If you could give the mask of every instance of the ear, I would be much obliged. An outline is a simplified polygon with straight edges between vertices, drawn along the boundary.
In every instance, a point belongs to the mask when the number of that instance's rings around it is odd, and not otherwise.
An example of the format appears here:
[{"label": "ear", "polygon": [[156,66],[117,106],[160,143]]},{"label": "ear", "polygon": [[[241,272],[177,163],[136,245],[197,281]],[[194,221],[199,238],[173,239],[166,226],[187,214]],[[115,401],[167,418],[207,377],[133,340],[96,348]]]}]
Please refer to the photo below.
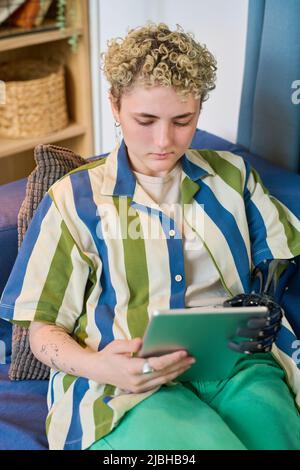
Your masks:
[{"label": "ear", "polygon": [[115,121],[119,122],[119,109],[116,98],[110,93],[109,95],[109,99],[111,106],[112,111]]}]

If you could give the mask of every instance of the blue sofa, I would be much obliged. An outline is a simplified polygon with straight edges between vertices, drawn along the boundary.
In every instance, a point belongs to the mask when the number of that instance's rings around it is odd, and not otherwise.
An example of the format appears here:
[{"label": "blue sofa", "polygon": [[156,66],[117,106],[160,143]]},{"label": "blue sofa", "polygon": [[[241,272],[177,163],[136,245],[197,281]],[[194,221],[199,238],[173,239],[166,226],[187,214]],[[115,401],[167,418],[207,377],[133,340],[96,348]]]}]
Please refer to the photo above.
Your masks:
[{"label": "blue sofa", "polygon": [[[32,381],[10,382],[7,375],[9,364],[11,333],[11,325],[0,319],[0,343],[6,340],[6,364],[0,364],[0,450],[7,449],[34,449],[39,450],[48,448],[44,428],[46,413],[46,401],[47,381]],[[207,148],[219,150],[227,150],[242,156],[255,167],[260,174],[264,183],[273,195],[283,202],[300,218],[300,175],[280,168],[257,156],[250,154],[245,148],[198,129],[191,145],[196,148]],[[17,216],[20,206],[25,194],[26,184],[26,178],[15,182],[0,186],[0,295],[7,280],[17,254]],[[299,317],[294,318],[293,325],[294,329],[300,333],[300,296],[299,292],[300,280],[300,263],[297,259],[298,265],[297,273],[290,282],[289,288],[284,295],[283,307],[299,311]]]}]

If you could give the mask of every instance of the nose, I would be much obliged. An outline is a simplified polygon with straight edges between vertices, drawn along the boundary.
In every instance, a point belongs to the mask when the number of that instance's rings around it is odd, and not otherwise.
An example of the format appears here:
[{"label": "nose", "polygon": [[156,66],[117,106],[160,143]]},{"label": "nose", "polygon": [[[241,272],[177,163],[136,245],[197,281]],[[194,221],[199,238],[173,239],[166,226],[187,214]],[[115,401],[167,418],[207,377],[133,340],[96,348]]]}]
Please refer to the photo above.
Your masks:
[{"label": "nose", "polygon": [[160,123],[157,127],[155,131],[155,143],[157,147],[158,150],[163,153],[163,152],[171,150],[173,137],[172,134],[172,130],[171,126],[167,123]]}]

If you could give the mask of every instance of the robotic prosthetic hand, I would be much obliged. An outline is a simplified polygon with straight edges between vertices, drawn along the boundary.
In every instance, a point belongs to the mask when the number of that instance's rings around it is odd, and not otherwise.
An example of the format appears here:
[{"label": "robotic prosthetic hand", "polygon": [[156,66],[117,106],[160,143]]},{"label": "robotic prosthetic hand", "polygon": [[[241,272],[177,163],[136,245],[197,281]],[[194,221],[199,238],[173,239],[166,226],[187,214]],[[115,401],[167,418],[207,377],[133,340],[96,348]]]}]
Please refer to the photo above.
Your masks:
[{"label": "robotic prosthetic hand", "polygon": [[[236,335],[243,338],[242,342],[229,341],[228,346],[233,350],[247,354],[251,354],[259,352],[267,352],[271,350],[272,345],[276,338],[278,332],[281,327],[281,320],[283,315],[283,311],[280,305],[274,301],[273,297],[267,294],[239,294],[232,298],[225,301],[223,304],[226,307],[257,306],[266,306],[268,309],[268,313],[262,318],[251,317],[248,321],[246,327],[237,328]],[[250,339],[245,341],[244,338]]]}]

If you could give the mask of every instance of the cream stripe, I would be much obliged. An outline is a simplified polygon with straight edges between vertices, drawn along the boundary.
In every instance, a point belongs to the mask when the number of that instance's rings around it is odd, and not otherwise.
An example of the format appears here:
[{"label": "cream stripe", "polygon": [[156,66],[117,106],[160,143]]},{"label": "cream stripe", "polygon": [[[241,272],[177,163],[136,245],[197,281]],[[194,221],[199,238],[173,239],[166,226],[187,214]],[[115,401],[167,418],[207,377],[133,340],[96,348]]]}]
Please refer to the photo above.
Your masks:
[{"label": "cream stripe", "polygon": [[[203,229],[201,234],[198,229],[197,232],[198,236],[203,237],[206,244],[210,250],[223,276],[228,288],[233,290],[236,293],[243,292],[243,288],[236,266],[226,239],[212,219],[204,212],[202,207],[195,200],[194,203],[185,209],[185,217],[190,226],[195,227],[194,219],[203,220]],[[222,252],[220,252],[220,246],[222,246]],[[215,257],[218,253],[218,259]]]},{"label": "cream stripe", "polygon": [[274,199],[275,199],[278,204],[284,209],[286,216],[290,223],[299,231],[300,231],[300,220],[296,217],[294,213],[290,211],[288,207],[286,206],[280,201],[274,197],[272,196],[270,196],[271,200]]},{"label": "cream stripe", "polygon": [[71,424],[73,407],[73,390],[76,383],[76,379],[68,389],[66,393],[60,398],[60,401],[57,401],[53,408],[53,413],[48,434],[48,438],[50,446],[50,450],[59,450],[63,449],[70,425]]},{"label": "cream stripe", "polygon": [[[235,220],[241,236],[245,243],[249,261],[251,258],[251,251],[249,235],[249,231],[247,223],[246,214],[245,215],[241,213],[241,207],[243,207],[243,199],[241,195],[224,181],[224,180],[217,175],[213,178],[209,178],[205,179],[205,183],[211,190],[221,206],[225,208],[232,215]],[[236,213],[233,213],[233,208],[236,208]]]},{"label": "cream stripe", "polygon": [[[59,379],[60,374],[57,374],[55,370],[54,369],[50,369],[50,373],[49,384],[47,394],[47,402],[48,410],[50,409],[52,401],[52,395],[51,397],[52,392],[51,389],[52,387],[54,391],[54,399],[56,398],[57,382]],[[54,374],[56,374],[54,379]]]},{"label": "cream stripe", "polygon": [[112,399],[109,403],[110,408],[114,411],[113,422],[113,427],[117,423],[120,418],[125,414],[125,412],[129,410],[146,398],[150,396],[157,391],[161,387],[157,387],[147,392],[137,394],[131,393],[133,394],[127,394],[119,395]]},{"label": "cream stripe", "polygon": [[212,168],[199,152],[199,150],[194,150],[190,149],[185,153],[188,159],[197,166],[200,167],[205,170],[209,173],[211,174],[215,174],[215,172]]},{"label": "cream stripe", "polygon": [[242,180],[245,181],[246,175],[246,168],[245,163],[242,157],[234,154],[228,151],[216,151],[217,154],[223,159],[230,163],[238,169],[241,174],[243,178]]},{"label": "cream stripe", "polygon": [[[97,175],[98,184],[98,188],[101,189],[101,194],[112,195],[114,192],[114,190],[117,179],[118,165],[118,154],[119,146],[117,146],[108,156],[102,170],[104,174],[102,188],[99,184],[99,175]],[[93,176],[95,173],[93,170]]]},{"label": "cream stripe", "polygon": [[[63,380],[66,374],[62,372],[57,373],[57,371],[53,369],[51,369],[51,376],[50,380],[53,386],[54,394],[54,403],[58,401],[63,398],[64,395]],[[54,379],[51,378],[55,375]],[[50,392],[50,386],[49,387],[49,394]],[[50,396],[49,399],[50,401]],[[50,385],[50,381],[49,384]]]},{"label": "cream stripe", "polygon": [[73,331],[74,326],[77,319],[82,312],[84,295],[85,288],[89,272],[88,266],[81,257],[76,246],[74,246],[71,252],[71,256],[72,264],[74,268],[69,279],[68,285],[65,291],[63,300],[56,319],[56,324],[60,324],[65,327],[70,331]]},{"label": "cream stripe", "polygon": [[[87,323],[86,330],[88,337],[86,344],[96,351],[102,336],[95,322],[95,310],[102,290],[100,282],[100,278],[102,270],[102,266],[101,261],[98,255],[98,251],[90,232],[89,231],[78,215],[73,197],[73,192],[70,178],[69,177],[62,180],[54,189],[54,196],[59,202],[59,209],[63,215],[65,221],[71,234],[81,250],[92,262],[96,270],[96,285],[90,296],[86,306],[87,308]],[[99,172],[97,171],[89,171],[89,177],[93,175],[92,180],[96,180],[99,186]],[[67,200],[65,198],[70,195]]]},{"label": "cream stripe", "polygon": [[[144,242],[148,272],[149,284],[149,293],[148,316],[151,317],[154,309],[163,308],[169,308],[171,293],[171,281],[168,250],[166,237],[160,222],[158,216],[154,215],[149,217],[144,211],[138,211],[139,213],[141,224],[145,239]],[[156,260],[159,259],[159,264]]]},{"label": "cream stripe", "polygon": [[[59,184],[52,188],[55,201],[71,235],[81,251],[91,260],[94,266],[97,266],[98,258],[96,254],[97,250],[92,237],[86,226],[78,215],[73,196],[73,191],[70,176],[60,181]],[[83,248],[83,247],[85,247],[85,252]]]},{"label": "cream stripe", "polygon": [[79,409],[80,419],[82,427],[83,432],[82,447],[83,449],[87,448],[92,445],[95,440],[95,435],[94,408],[94,404],[97,399],[102,395],[104,391],[105,385],[99,385],[92,381],[89,381],[89,388],[83,397],[81,401]]},{"label": "cream stripe", "polygon": [[28,267],[25,274],[22,289],[19,296],[16,300],[14,318],[16,320],[20,319],[25,321],[25,314],[28,309],[28,320],[32,320],[46,280],[48,275],[50,266],[58,244],[61,234],[61,218],[55,206],[52,204],[41,224],[41,230],[33,249],[29,260]]}]

